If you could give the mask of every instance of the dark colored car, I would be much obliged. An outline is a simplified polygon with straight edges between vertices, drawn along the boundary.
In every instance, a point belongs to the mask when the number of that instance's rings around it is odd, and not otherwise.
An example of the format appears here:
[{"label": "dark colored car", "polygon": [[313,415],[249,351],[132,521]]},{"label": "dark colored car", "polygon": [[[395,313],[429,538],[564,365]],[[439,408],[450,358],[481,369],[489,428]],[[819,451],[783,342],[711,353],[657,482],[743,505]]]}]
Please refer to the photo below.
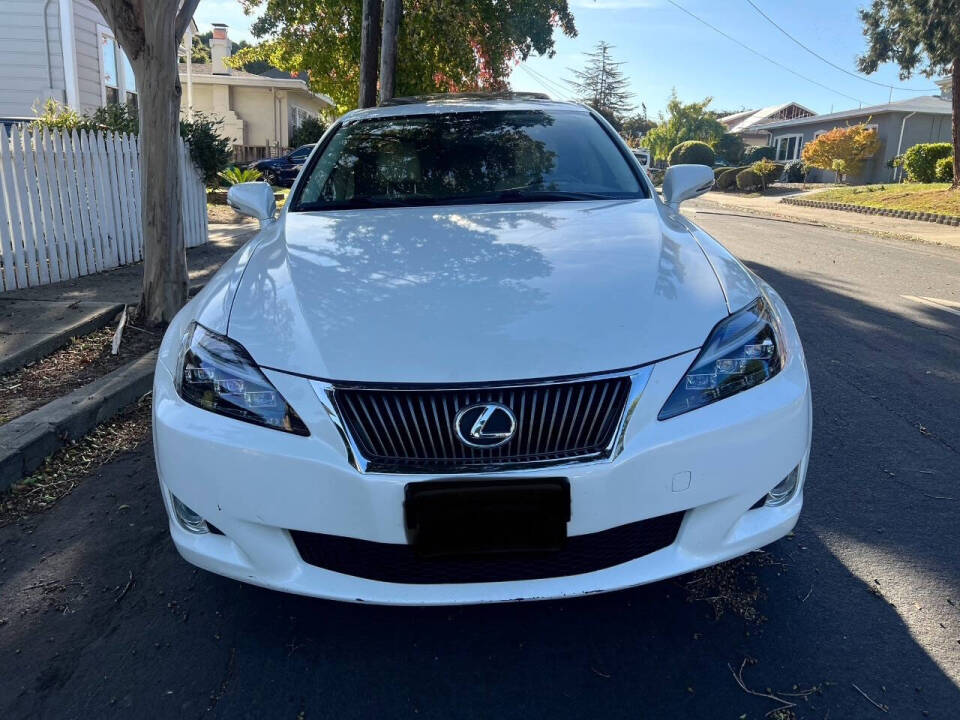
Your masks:
[{"label": "dark colored car", "polygon": [[251,163],[248,167],[257,169],[262,173],[264,181],[272,185],[291,187],[302,166],[314,148],[314,144],[308,144],[299,147],[287,155],[277,158],[270,158]]}]

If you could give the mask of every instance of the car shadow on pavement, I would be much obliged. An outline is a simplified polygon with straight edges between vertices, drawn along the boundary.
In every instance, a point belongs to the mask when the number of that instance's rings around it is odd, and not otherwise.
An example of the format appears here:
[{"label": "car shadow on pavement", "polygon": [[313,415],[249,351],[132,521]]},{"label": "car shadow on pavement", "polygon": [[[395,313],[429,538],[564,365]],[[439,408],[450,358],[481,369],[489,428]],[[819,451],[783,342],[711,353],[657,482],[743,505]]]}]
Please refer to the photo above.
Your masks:
[{"label": "car shadow on pavement", "polygon": [[179,558],[169,539],[149,444],[114,459],[48,512],[0,529],[0,717],[186,717],[325,717],[538,718],[542,717],[761,718],[781,705],[743,690],[733,675],[741,670],[746,688],[797,703],[779,718],[954,718],[960,703],[960,590],[958,503],[957,475],[957,317],[927,307],[917,319],[858,301],[819,278],[795,276],[753,265],[789,303],[805,344],[814,391],[815,427],[805,510],[794,535],[741,562],[627,591],[560,601],[453,608],[396,608],[328,602],[267,591],[198,571]]}]

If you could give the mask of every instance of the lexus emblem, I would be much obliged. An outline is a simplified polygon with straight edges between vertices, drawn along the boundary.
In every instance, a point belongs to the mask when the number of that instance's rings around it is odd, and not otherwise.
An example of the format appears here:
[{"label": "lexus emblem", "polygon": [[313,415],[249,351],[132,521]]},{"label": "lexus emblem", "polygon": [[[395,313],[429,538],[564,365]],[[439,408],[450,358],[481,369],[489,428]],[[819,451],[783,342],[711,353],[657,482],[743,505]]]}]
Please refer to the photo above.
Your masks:
[{"label": "lexus emblem", "polygon": [[513,411],[503,404],[490,402],[472,405],[462,409],[457,413],[454,424],[458,438],[466,445],[478,448],[494,448],[506,443],[515,435],[517,422]]}]

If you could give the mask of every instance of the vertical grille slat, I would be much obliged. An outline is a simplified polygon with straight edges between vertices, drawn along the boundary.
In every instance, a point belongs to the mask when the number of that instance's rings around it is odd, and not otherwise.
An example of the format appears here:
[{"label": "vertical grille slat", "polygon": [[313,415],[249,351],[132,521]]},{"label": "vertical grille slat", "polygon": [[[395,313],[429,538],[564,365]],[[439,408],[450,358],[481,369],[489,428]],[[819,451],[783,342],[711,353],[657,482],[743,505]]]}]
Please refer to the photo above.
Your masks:
[{"label": "vertical grille slat", "polygon": [[[479,388],[392,387],[388,389],[334,386],[334,398],[347,430],[370,469],[385,472],[449,472],[491,469],[504,465],[559,462],[602,457],[606,454],[623,414],[631,383],[630,376],[617,376]],[[516,434],[501,446],[483,448],[471,447],[458,439],[454,420],[461,409],[488,402],[500,403],[511,409],[516,419]]]}]

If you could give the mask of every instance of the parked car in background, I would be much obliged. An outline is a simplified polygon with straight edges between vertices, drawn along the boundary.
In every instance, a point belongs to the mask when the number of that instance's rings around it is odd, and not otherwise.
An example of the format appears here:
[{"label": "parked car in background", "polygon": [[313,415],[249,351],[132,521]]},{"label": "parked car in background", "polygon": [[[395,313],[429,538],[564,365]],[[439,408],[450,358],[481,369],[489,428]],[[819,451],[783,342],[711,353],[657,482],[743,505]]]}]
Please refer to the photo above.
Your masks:
[{"label": "parked car in background", "polygon": [[263,181],[276,186],[291,187],[298,173],[314,148],[316,144],[307,144],[299,147],[290,153],[281,157],[264,159],[251,163],[247,167],[259,170],[263,177]]},{"label": "parked car in background", "polygon": [[642,149],[632,149],[633,154],[645,169],[649,169],[651,164],[651,158],[649,150],[640,148]]},{"label": "parked car in background", "polygon": [[708,191],[715,182],[710,167],[681,163],[665,170],[662,201],[620,137],[601,115],[581,105],[511,97],[454,96],[408,100],[348,113],[328,132],[299,177],[278,219],[272,190],[263,183],[236,184],[227,195],[232,207],[261,221],[262,229],[179,313],[166,331],[156,368],[153,409],[157,469],[173,541],[185,560],[215,573],[286,592],[358,602],[444,604],[555,598],[619,589],[678,575],[752,551],[789,533],[800,514],[811,436],[811,397],[806,365],[794,323],[780,295],[677,209],[680,202]]}]

